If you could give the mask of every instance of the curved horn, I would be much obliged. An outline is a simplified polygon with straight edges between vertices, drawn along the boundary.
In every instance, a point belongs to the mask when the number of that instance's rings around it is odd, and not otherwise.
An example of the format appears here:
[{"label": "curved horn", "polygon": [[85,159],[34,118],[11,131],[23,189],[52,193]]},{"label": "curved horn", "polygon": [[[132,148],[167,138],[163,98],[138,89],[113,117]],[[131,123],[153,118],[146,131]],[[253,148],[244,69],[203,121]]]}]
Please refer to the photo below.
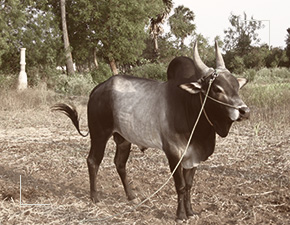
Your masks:
[{"label": "curved horn", "polygon": [[216,40],[215,42],[216,58],[216,68],[219,69],[225,69],[225,64],[221,53],[219,48],[218,43]]},{"label": "curved horn", "polygon": [[203,74],[207,74],[207,73],[209,69],[210,68],[206,66],[202,61],[199,55],[197,46],[197,42],[196,40],[194,46],[193,50],[194,54],[193,52],[193,59],[194,63],[200,73],[201,72]]}]

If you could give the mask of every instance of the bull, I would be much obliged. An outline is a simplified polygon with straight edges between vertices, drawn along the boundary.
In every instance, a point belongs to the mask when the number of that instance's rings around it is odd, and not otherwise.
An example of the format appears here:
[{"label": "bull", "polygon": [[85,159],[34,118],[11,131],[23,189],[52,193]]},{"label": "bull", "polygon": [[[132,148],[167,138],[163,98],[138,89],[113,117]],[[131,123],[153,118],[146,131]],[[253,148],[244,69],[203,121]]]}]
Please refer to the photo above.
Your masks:
[{"label": "bull", "polygon": [[[128,199],[132,200],[136,198],[128,182],[126,171],[126,163],[129,156],[132,142],[142,149],[151,148],[162,149],[167,157],[171,171],[174,170],[184,151],[192,129],[202,105],[210,80],[214,80],[210,89],[205,107],[193,135],[186,153],[173,175],[177,196],[177,204],[176,221],[182,221],[194,216],[191,204],[191,190],[194,176],[197,167],[201,161],[205,161],[214,151],[217,134],[222,137],[226,137],[233,122],[247,119],[250,113],[249,109],[239,96],[238,91],[246,84],[247,80],[243,78],[236,78],[226,69],[225,64],[217,43],[215,44],[216,58],[216,69],[210,68],[203,63],[199,55],[196,42],[195,42],[193,59],[186,57],[177,57],[170,62],[167,72],[167,81],[163,82],[124,75],[114,76],[95,87],[90,94],[87,109],[88,125],[91,142],[90,150],[87,160],[90,182],[90,196],[93,202],[98,202],[96,183],[98,170],[103,157],[107,141],[112,135],[117,146],[114,161]],[[80,134],[84,136],[80,131],[78,114],[74,107],[64,104],[54,105],[54,110],[58,110],[64,113],[69,117]]]}]

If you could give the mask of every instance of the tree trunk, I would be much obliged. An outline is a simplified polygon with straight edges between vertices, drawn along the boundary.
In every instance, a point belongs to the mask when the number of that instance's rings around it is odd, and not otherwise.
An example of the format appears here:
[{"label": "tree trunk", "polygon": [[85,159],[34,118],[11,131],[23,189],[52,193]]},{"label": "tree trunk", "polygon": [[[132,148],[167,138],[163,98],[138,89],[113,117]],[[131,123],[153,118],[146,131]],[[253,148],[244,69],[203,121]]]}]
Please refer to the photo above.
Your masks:
[{"label": "tree trunk", "polygon": [[153,34],[154,46],[154,51],[156,59],[160,58],[159,57],[159,53],[158,38],[158,34],[157,30],[158,28],[156,23],[154,26]]},{"label": "tree trunk", "polygon": [[66,13],[65,4],[65,0],[60,0],[61,12],[62,24],[63,38],[64,42],[64,46],[66,58],[66,69],[68,74],[74,74],[74,72],[73,61],[71,52],[70,47],[68,33],[66,19]]},{"label": "tree trunk", "polygon": [[118,70],[114,59],[112,58],[109,63],[110,63],[110,66],[113,73],[113,75],[117,75],[118,74]]},{"label": "tree trunk", "polygon": [[94,54],[93,52],[94,58],[94,63],[97,70],[99,66],[99,64],[98,66],[97,55],[97,48],[98,47],[94,48]]}]

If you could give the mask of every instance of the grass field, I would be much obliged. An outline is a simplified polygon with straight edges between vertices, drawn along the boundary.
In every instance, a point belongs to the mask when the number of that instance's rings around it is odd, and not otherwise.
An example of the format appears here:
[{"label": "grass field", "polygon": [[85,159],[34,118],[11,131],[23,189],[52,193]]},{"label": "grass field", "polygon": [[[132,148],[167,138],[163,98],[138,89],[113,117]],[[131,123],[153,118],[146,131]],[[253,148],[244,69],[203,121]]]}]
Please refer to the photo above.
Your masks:
[{"label": "grass field", "polygon": [[[65,97],[47,89],[44,84],[21,93],[16,93],[11,90],[1,90],[0,96],[0,224],[175,224],[176,196],[173,180],[153,198],[132,212],[134,204],[127,201],[124,191],[113,162],[115,150],[114,142],[110,139],[98,176],[99,203],[93,204],[89,198],[89,184],[86,160],[90,144],[89,139],[80,137],[69,119],[63,115],[50,112],[50,106],[58,102],[73,102],[81,113],[81,130],[87,131],[86,114],[87,96]],[[190,224],[290,224],[290,120],[289,116],[290,104],[290,91],[289,80],[283,79],[282,81],[261,83],[257,82],[249,83],[242,92],[245,101],[252,108],[251,120],[234,124],[227,139],[218,138],[215,152],[207,161],[201,164],[196,173],[192,195],[193,208],[199,216],[187,222]],[[156,190],[168,179],[169,169],[167,159],[161,150],[149,149],[143,153],[134,145],[126,168],[132,185],[140,201],[144,199]],[[102,221],[97,221],[123,212],[124,214]],[[20,200],[20,175],[21,177],[21,203]],[[26,204],[49,204],[47,205],[24,205]]]}]

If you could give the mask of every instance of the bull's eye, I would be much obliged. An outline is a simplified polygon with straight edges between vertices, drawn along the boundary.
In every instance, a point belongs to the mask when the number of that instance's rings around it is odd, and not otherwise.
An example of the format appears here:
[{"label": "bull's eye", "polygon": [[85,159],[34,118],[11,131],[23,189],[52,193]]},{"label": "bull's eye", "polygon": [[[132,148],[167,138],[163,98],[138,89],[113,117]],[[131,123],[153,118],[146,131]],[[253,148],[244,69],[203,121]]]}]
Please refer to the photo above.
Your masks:
[{"label": "bull's eye", "polygon": [[224,93],[223,87],[222,89],[221,87],[216,85],[216,86],[213,87],[213,91],[218,94]]}]

